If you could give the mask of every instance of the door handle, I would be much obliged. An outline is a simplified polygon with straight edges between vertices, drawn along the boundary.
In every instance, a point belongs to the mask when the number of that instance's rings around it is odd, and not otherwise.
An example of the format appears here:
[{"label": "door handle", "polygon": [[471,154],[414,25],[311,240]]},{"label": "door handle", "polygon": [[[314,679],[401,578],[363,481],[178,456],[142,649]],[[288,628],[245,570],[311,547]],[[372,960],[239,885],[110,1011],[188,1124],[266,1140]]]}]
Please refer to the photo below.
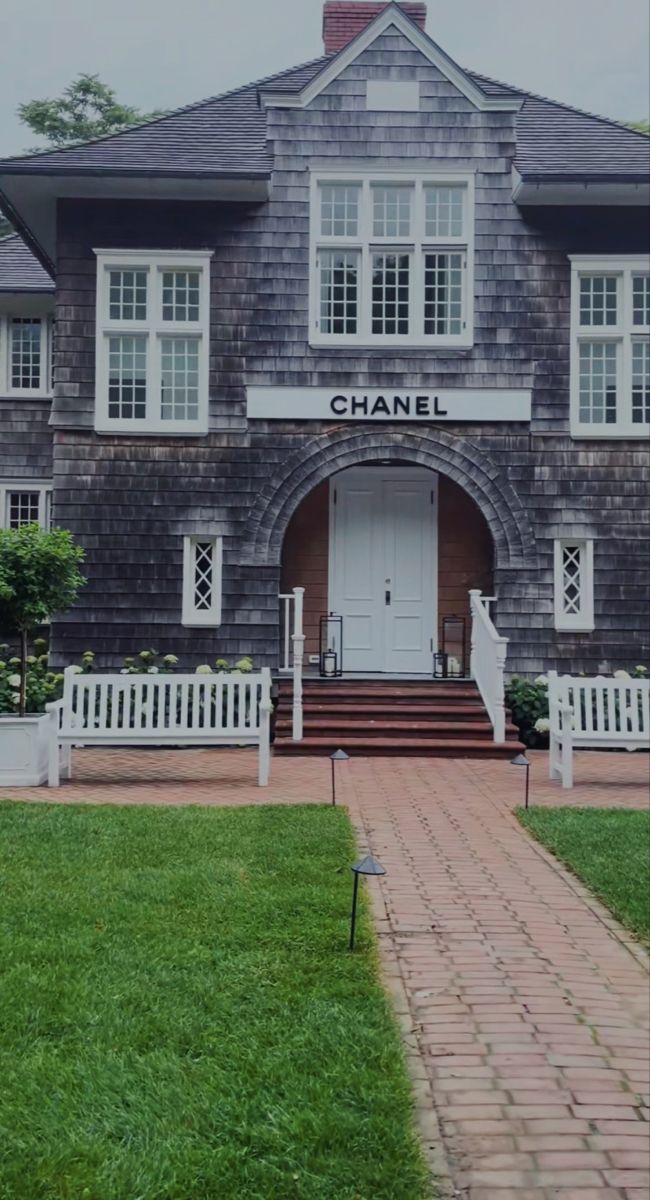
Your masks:
[{"label": "door handle", "polygon": [[391,594],[390,590],[386,590],[385,593],[385,602],[386,606],[390,606],[391,602]]}]

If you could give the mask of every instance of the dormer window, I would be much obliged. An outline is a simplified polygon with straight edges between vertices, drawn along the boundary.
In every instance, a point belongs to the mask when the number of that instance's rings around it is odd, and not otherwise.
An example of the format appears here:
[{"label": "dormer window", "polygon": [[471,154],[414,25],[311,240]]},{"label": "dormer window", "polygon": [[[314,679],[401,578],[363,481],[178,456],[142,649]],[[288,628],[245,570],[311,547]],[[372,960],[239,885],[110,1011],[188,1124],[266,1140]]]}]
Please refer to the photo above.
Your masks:
[{"label": "dormer window", "polygon": [[101,432],[116,432],[197,435],[208,431],[209,347],[209,251],[141,251],[97,250],[96,429]]},{"label": "dormer window", "polygon": [[361,172],[347,177],[338,172],[322,171],[313,174],[311,197],[311,263],[310,342],[315,345],[357,345],[371,347],[405,345],[432,348],[470,347],[473,343],[473,176],[467,175],[439,175],[388,172],[377,176]]}]

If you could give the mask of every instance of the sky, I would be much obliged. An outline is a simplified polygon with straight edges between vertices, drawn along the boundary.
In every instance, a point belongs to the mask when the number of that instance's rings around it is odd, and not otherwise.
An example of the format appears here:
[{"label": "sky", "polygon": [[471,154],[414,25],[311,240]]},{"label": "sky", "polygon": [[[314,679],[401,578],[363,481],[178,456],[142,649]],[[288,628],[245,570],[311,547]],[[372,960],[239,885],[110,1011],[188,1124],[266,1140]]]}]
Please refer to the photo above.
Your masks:
[{"label": "sky", "polygon": [[[0,0],[0,157],[23,152],[36,144],[34,135],[20,123],[15,111],[20,102],[58,96],[80,72],[96,73],[114,88],[119,100],[145,111],[178,108],[318,56],[322,51],[321,28],[322,0]],[[647,0],[428,0],[427,32],[462,66],[593,112],[625,121],[649,117],[650,7]]]}]

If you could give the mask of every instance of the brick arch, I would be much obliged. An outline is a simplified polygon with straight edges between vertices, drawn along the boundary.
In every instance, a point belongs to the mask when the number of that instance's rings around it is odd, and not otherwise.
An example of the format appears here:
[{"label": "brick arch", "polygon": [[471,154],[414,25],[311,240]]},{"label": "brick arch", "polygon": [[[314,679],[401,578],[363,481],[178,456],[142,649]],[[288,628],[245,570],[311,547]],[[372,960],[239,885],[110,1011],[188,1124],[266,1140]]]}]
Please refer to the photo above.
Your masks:
[{"label": "brick arch", "polygon": [[320,483],[348,467],[371,464],[385,458],[425,467],[450,477],[473,498],[487,521],[494,543],[496,568],[503,569],[536,565],[535,541],[527,515],[516,492],[499,467],[481,450],[468,440],[437,429],[407,432],[389,427],[361,428],[357,426],[316,435],[301,445],[260,491],[249,516],[242,544],[242,561],[270,566],[280,565],[283,540],[291,516],[305,496]]}]

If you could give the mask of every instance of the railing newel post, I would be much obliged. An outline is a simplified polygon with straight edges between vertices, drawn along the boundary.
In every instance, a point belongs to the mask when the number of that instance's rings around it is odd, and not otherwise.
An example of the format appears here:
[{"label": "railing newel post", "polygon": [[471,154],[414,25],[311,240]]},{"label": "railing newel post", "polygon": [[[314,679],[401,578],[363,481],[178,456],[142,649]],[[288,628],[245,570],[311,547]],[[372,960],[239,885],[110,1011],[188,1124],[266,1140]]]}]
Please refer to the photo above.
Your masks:
[{"label": "railing newel post", "polygon": [[305,637],[303,627],[303,606],[305,589],[301,587],[293,587],[294,601],[294,624],[292,637],[293,653],[293,691],[292,734],[294,742],[302,740],[303,734],[303,666]]}]

